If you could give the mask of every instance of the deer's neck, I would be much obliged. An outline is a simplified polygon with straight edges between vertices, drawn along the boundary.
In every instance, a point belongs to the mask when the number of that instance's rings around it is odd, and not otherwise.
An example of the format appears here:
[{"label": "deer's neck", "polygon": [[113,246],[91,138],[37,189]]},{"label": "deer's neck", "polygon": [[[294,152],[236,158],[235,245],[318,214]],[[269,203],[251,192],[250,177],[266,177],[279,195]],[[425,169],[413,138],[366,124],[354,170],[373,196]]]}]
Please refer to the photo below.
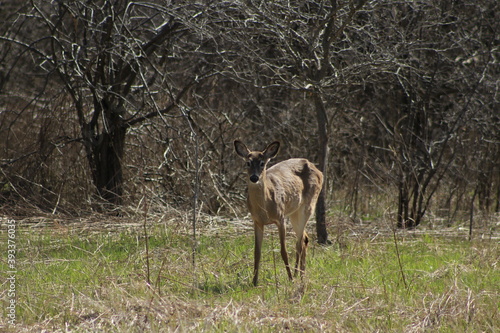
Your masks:
[{"label": "deer's neck", "polygon": [[263,178],[257,183],[251,183],[248,187],[248,200],[247,202],[249,210],[255,223],[262,225],[266,225],[280,220],[280,216],[276,206],[274,195],[274,187],[272,182],[268,178]]},{"label": "deer's neck", "polygon": [[270,192],[272,183],[268,180],[265,173],[262,173],[259,182],[255,183],[249,182],[248,185],[248,194],[250,202],[258,203],[262,203],[270,200]]}]

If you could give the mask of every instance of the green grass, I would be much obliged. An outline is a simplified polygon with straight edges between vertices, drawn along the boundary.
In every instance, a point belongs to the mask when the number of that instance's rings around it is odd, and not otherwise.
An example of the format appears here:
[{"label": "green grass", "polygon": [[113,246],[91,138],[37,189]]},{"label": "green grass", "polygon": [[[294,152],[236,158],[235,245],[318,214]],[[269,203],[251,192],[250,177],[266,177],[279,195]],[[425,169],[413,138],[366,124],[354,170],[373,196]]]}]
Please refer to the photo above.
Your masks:
[{"label": "green grass", "polygon": [[[470,242],[463,237],[444,237],[428,234],[398,233],[396,243],[390,233],[383,237],[345,236],[342,245],[320,246],[312,242],[308,254],[307,273],[304,279],[288,282],[278,249],[278,241],[275,228],[269,227],[265,238],[259,287],[252,287],[253,233],[227,224],[214,233],[213,228],[200,228],[193,262],[193,243],[188,232],[172,224],[151,222],[148,226],[148,253],[142,226],[95,231],[76,229],[71,225],[48,228],[17,227],[16,233],[16,293],[17,297],[16,327],[9,327],[6,316],[1,316],[0,325],[12,331],[124,331],[128,332],[161,331],[199,332],[204,331],[251,332],[301,331],[338,332],[394,331],[485,332],[500,331],[500,246],[498,240],[477,240]],[[7,253],[5,242],[7,232],[2,228],[0,253]],[[293,235],[288,236],[288,249],[293,262]],[[2,304],[7,304],[8,299],[5,284],[1,292]],[[9,271],[4,254],[0,266],[2,272]]]}]

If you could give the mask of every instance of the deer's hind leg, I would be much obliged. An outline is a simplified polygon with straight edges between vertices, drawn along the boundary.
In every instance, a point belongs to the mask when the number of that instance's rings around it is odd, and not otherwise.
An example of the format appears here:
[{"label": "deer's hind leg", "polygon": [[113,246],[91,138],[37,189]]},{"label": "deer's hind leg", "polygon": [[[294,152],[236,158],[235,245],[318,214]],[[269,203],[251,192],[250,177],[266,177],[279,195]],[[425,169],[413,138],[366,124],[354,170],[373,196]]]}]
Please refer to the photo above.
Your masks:
[{"label": "deer's hind leg", "polygon": [[297,237],[296,248],[296,252],[295,277],[300,270],[301,275],[302,277],[305,271],[306,261],[307,248],[309,240],[305,229],[307,222],[312,212],[304,207],[302,207],[292,214],[290,216],[291,223]]},{"label": "deer's hind leg", "polygon": [[285,221],[283,218],[277,225],[278,227],[280,242],[281,251],[281,255],[285,265],[289,279],[293,280],[292,274],[290,268],[288,258],[288,254],[286,248],[286,232]]}]

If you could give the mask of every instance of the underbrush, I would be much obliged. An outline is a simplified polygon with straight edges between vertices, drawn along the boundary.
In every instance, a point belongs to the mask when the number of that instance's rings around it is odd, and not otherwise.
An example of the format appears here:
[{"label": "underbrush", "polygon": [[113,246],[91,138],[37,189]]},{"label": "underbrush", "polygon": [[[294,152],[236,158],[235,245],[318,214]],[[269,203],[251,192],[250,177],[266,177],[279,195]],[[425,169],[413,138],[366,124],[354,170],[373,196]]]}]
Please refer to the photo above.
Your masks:
[{"label": "underbrush", "polygon": [[[258,332],[293,331],[342,332],[389,331],[406,332],[432,330],[447,332],[481,331],[492,332],[500,330],[500,245],[496,238],[476,239],[470,242],[464,235],[454,234],[447,236],[434,232],[358,233],[347,228],[340,240],[329,246],[322,246],[310,241],[305,278],[288,282],[279,251],[279,243],[275,227],[266,228],[259,287],[253,287],[251,283],[253,264],[253,234],[248,221],[209,221],[199,227],[195,245],[189,228],[175,219],[153,218],[143,225],[138,220],[125,227],[100,227],[90,222],[87,227],[74,223],[45,226],[18,223],[16,234],[16,324],[13,328],[3,315],[0,322],[5,329],[12,331],[123,331],[127,332],[160,331],[199,332],[203,331]],[[6,253],[7,231],[2,227],[2,253]],[[287,237],[290,256],[294,258],[293,234]],[[5,287],[1,289],[2,304],[7,304],[9,299]],[[9,271],[4,254],[1,263],[2,272]]]}]

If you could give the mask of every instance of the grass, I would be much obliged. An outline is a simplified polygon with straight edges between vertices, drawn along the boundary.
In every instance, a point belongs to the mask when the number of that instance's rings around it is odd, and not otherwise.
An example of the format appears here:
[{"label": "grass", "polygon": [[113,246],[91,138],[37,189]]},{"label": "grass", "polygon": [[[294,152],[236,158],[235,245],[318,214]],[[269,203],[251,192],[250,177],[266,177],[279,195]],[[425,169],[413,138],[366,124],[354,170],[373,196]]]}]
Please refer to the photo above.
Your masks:
[{"label": "grass", "polygon": [[[204,223],[197,232],[199,236],[193,263],[193,244],[189,231],[183,228],[183,222],[148,220],[148,252],[144,232],[140,223],[124,228],[83,228],[75,223],[48,227],[17,226],[16,235],[16,297],[16,327],[10,327],[4,315],[0,323],[6,331],[118,331],[131,332],[154,331],[202,332],[207,331],[248,332],[304,331],[329,332],[414,332],[427,331],[450,332],[500,332],[500,243],[494,239],[479,239],[468,242],[466,236],[444,237],[435,233],[398,232],[396,242],[391,234],[346,233],[339,244],[324,247],[311,242],[305,279],[288,282],[278,249],[278,241],[275,228],[269,227],[265,238],[259,287],[252,287],[253,235],[250,228],[228,221]],[[1,252],[7,253],[4,240],[8,234],[2,226]],[[8,303],[7,288],[5,283],[1,291],[2,304]],[[293,259],[293,235],[288,236],[288,249]],[[5,254],[0,264],[2,272],[8,271]]]}]

